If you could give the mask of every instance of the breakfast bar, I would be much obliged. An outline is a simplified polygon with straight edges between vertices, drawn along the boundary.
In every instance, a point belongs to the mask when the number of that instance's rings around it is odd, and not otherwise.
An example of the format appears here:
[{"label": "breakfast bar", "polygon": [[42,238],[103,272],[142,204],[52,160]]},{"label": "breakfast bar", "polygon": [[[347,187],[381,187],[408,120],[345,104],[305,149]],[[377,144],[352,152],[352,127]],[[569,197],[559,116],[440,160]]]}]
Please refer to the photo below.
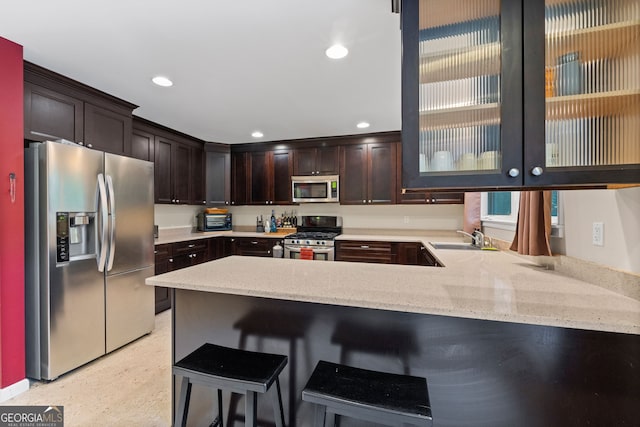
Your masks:
[{"label": "breakfast bar", "polygon": [[[149,278],[146,284],[172,288],[173,302],[172,358],[174,363],[206,342],[224,346],[287,355],[290,361],[281,376],[286,422],[289,426],[310,426],[313,419],[313,405],[302,401],[300,393],[319,359],[380,371],[426,377],[435,426],[515,426],[633,425],[640,417],[640,302],[603,288],[548,271],[520,257],[505,252],[440,250],[429,248],[444,267],[434,267],[312,261],[233,256]],[[193,387],[188,425],[207,425],[215,419],[214,391]],[[241,419],[243,406],[224,395],[225,416]],[[273,416],[269,398],[258,402],[258,419],[269,420]],[[173,403],[175,412],[180,381],[174,378]],[[365,424],[345,418],[343,427]]]}]

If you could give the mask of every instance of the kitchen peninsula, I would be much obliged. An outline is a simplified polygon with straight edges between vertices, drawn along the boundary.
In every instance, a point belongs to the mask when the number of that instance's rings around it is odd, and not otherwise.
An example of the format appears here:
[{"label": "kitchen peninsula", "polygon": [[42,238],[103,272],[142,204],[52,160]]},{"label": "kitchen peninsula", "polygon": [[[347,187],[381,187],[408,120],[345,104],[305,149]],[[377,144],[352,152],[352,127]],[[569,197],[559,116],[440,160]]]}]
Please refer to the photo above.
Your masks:
[{"label": "kitchen peninsula", "polygon": [[[440,426],[481,426],[630,425],[640,419],[637,397],[640,393],[640,302],[590,284],[547,271],[523,259],[503,252],[438,250],[428,247],[445,267],[431,267],[307,261],[233,256],[146,279],[148,284],[173,288],[173,360],[178,360],[205,342],[289,355],[289,365],[282,374],[283,396],[289,405],[288,425],[311,425],[312,407],[300,401],[300,392],[317,361],[321,359],[379,370],[427,377],[434,421]],[[190,420],[213,420],[213,395],[201,389],[193,392]],[[271,416],[268,408],[259,409],[260,416]]]}]

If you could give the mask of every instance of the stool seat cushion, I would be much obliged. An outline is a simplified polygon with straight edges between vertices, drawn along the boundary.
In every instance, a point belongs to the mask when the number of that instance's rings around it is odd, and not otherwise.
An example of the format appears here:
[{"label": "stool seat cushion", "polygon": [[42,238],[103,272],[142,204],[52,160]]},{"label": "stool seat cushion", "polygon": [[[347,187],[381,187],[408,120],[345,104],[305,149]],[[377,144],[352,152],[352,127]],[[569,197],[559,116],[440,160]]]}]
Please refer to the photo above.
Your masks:
[{"label": "stool seat cushion", "polygon": [[206,343],[179,361],[174,366],[214,376],[262,384],[269,387],[287,364],[287,357],[283,355],[248,351],[219,346],[210,343]]},{"label": "stool seat cushion", "polygon": [[373,371],[320,360],[316,366],[303,392],[303,399],[315,403],[331,406],[331,401],[354,404],[360,406],[368,406],[407,415],[415,415],[419,417],[431,417],[431,411],[426,382],[426,378]]}]

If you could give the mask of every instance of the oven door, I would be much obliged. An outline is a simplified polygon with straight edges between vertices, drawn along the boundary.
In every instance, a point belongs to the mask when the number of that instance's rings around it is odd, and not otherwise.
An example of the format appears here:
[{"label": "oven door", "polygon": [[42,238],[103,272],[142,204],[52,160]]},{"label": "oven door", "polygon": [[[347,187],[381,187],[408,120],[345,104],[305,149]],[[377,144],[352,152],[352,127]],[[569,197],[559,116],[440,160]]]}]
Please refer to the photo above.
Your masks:
[{"label": "oven door", "polygon": [[[330,261],[335,261],[335,247],[325,247],[319,248],[313,248],[313,260]],[[307,246],[295,245],[285,245],[284,250],[284,257],[292,259],[301,259],[301,248],[308,248]]]}]

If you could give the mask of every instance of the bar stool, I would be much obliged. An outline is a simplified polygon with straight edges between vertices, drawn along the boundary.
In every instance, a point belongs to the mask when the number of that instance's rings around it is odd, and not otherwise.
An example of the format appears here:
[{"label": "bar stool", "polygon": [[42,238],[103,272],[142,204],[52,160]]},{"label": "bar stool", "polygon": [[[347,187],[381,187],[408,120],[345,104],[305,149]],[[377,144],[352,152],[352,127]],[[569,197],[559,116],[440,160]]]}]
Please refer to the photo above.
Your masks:
[{"label": "bar stool", "polygon": [[276,427],[284,427],[284,416],[279,379],[279,375],[287,363],[287,357],[282,355],[254,352],[229,348],[206,343],[173,365],[173,374],[183,376],[178,408],[175,417],[175,426],[186,426],[192,384],[198,384],[218,389],[218,417],[211,425],[223,427],[222,404],[222,390],[245,395],[245,425],[257,426],[257,393],[266,393],[275,382],[278,396],[273,396],[273,404]]},{"label": "bar stool", "polygon": [[393,426],[406,424],[429,427],[433,425],[426,378],[379,372],[332,363],[320,360],[317,364],[302,394],[302,400],[316,404],[314,427],[323,427],[328,418],[329,426],[334,427],[336,415],[351,417],[366,421]]},{"label": "bar stool", "polygon": [[[246,313],[234,323],[233,328],[240,331],[238,349],[248,349],[248,342],[252,337],[256,345],[255,350],[262,351],[262,346],[265,340],[274,340],[288,343],[289,369],[288,367],[289,381],[288,391],[289,395],[289,427],[295,427],[296,423],[297,397],[299,395],[296,372],[299,363],[298,358],[298,344],[302,343],[307,370],[311,368],[310,354],[306,334],[312,322],[312,318],[305,313],[282,310],[278,311],[256,308]],[[239,399],[235,394],[231,399],[229,406],[228,420],[230,421],[235,418],[235,412]]]}]

